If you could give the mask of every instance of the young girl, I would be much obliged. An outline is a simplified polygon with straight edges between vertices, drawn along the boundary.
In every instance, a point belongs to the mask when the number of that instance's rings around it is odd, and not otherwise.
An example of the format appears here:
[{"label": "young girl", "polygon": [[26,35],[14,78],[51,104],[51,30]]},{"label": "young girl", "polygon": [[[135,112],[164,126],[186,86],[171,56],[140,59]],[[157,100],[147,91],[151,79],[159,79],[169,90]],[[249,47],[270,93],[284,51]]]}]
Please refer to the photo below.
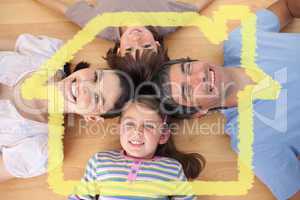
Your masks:
[{"label": "young girl", "polygon": [[[205,163],[204,159],[201,155],[194,153],[188,154],[184,154],[176,150],[171,135],[168,118],[159,111],[159,103],[152,98],[141,97],[125,105],[126,109],[122,113],[120,120],[120,142],[123,150],[119,151],[109,151],[97,153],[90,159],[86,169],[84,177],[82,181],[160,181],[185,181],[189,178],[196,178],[202,170]],[[138,197],[127,197],[121,196],[117,197],[89,196],[85,196],[71,195],[68,200],[89,199],[135,199]],[[171,199],[196,199],[192,196],[175,196]],[[156,199],[168,199],[168,197],[162,197],[158,195]],[[145,196],[138,199],[148,199]]]},{"label": "young girl", "polygon": [[[213,0],[198,0],[197,6],[173,0],[98,0],[92,1],[97,3],[90,3],[91,1],[78,1],[70,6],[62,0],[36,0],[57,11],[63,14],[69,19],[83,28],[91,19],[100,14],[108,12],[119,12],[123,11],[134,12],[186,12],[190,11],[194,12],[198,12],[207,6]],[[123,56],[128,53],[135,57],[136,51],[139,50],[141,54],[145,50],[157,51],[159,47],[163,47],[163,37],[170,33],[174,32],[178,27],[109,27],[102,31],[98,36],[104,39],[110,40],[115,42],[115,47],[109,50],[106,57],[109,61],[119,56]]]},{"label": "young girl", "polygon": [[[13,177],[26,178],[40,175],[46,172],[47,166],[48,112],[48,102],[45,100],[34,99],[30,100],[23,99],[20,90],[21,86],[25,79],[30,77],[33,72],[38,70],[39,66],[53,55],[60,47],[64,43],[60,40],[44,36],[36,36],[24,34],[18,37],[14,51],[0,51],[0,64],[1,68],[0,79],[0,182]],[[65,104],[64,109],[64,113],[75,113],[81,115],[87,120],[101,120],[101,115],[109,113],[115,109],[121,109],[122,105],[129,99],[128,93],[129,87],[128,82],[119,74],[114,71],[110,70],[93,69],[89,68],[87,63],[80,63],[77,67],[79,70],[66,77],[65,73],[60,74],[61,76],[48,81],[48,84],[54,84],[62,92]],[[5,46],[0,43],[1,49],[13,49],[13,47]],[[109,86],[103,82],[110,82]],[[115,92],[107,92],[112,90]]]}]

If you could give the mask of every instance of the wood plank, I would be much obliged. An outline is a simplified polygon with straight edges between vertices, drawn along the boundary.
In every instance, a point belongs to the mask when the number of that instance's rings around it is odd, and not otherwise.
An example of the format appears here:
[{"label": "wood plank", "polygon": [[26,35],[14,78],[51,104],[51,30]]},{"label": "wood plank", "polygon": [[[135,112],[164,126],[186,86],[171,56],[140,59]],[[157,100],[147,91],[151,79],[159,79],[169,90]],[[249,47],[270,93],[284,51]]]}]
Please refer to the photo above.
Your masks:
[{"label": "wood plank", "polygon": [[[219,114],[213,114],[202,119],[190,120],[184,120],[181,124],[179,131],[174,136],[175,143],[179,150],[186,152],[198,152],[204,155],[207,160],[207,166],[199,178],[201,180],[207,180],[216,181],[220,180],[227,181],[237,179],[237,155],[231,150],[229,137],[223,132],[224,118]],[[41,34],[59,38],[65,41],[70,40],[80,28],[71,23],[63,16],[46,8],[31,0],[0,0],[0,38],[7,38],[14,41],[20,33]],[[87,161],[91,155],[98,151],[120,148],[118,134],[110,129],[118,122],[117,119],[110,120],[100,125],[84,123],[80,117],[70,118],[69,125],[66,130],[64,141],[64,150],[65,156],[64,167],[65,179],[70,180],[81,179]],[[189,56],[198,59],[204,59],[219,64],[223,64],[223,53],[222,44],[218,45],[210,44],[200,31],[193,27],[187,27],[181,29],[167,37],[165,41],[172,58]],[[15,179],[0,185],[0,195],[2,199],[26,200],[30,198],[32,200],[42,199],[55,200],[65,199],[65,197],[54,194],[48,187],[47,182],[47,175],[25,180]],[[77,54],[74,60],[75,63],[83,60],[91,62],[94,67],[106,67],[105,61],[102,58],[105,54],[108,48],[112,47],[113,43],[99,39],[96,39]],[[271,200],[275,199],[268,189],[257,179],[255,179],[254,186],[246,196],[234,197],[226,197],[204,196],[200,198],[203,200],[251,200],[256,199]],[[247,0],[217,0],[201,14],[211,16],[214,10],[216,10],[219,6],[227,4],[236,4],[249,5],[253,11],[267,6],[275,0],[259,0],[255,1]],[[300,20],[296,20],[284,30],[288,32],[300,32]],[[228,22],[230,31],[239,24],[238,22]],[[186,0],[191,2],[194,0]]]}]

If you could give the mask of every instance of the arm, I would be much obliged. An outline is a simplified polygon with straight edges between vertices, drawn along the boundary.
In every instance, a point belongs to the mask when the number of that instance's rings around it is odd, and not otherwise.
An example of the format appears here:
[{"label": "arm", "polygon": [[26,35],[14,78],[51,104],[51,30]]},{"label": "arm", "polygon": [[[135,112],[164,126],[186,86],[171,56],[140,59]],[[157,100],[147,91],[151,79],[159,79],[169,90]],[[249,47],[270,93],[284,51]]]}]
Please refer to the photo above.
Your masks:
[{"label": "arm", "polygon": [[14,177],[10,174],[9,173],[5,168],[2,156],[0,156],[0,183],[3,182],[4,182],[13,178]]},{"label": "arm", "polygon": [[[280,23],[280,29],[282,29],[288,24],[292,21],[293,17],[289,9],[288,4],[289,0],[278,0],[270,6],[267,8],[271,11],[276,15],[278,16]],[[300,2],[298,1],[299,3],[297,4],[300,4]]]},{"label": "arm", "polygon": [[69,6],[67,3],[61,0],[35,0],[38,2],[44,5],[49,8],[54,10],[62,14],[65,14],[66,11]]},{"label": "arm", "polygon": [[197,7],[199,12],[208,7],[214,0],[198,0],[196,4]]}]

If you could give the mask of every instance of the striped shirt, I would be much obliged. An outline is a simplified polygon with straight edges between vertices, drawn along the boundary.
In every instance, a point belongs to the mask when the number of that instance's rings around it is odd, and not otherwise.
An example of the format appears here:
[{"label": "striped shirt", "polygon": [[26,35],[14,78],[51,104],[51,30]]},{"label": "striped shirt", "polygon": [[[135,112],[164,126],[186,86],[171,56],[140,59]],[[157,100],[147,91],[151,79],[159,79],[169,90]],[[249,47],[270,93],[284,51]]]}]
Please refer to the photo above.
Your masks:
[{"label": "striped shirt", "polygon": [[[171,196],[154,195],[157,191],[167,189],[166,181],[188,181],[184,174],[182,166],[178,161],[171,158],[154,156],[152,159],[139,159],[127,156],[123,151],[107,151],[105,152],[100,152],[96,154],[89,160],[82,182],[105,181],[121,182],[142,181],[160,181],[165,184],[159,185],[154,185],[149,184],[149,186],[141,191],[140,195],[134,196],[110,196],[88,195],[84,196],[74,195],[69,196],[69,200],[77,200],[81,199],[86,200],[95,200],[97,199],[110,200],[131,199],[129,200],[163,199],[186,200],[193,200],[197,198],[191,195]],[[191,194],[192,192],[191,188],[186,186],[185,184],[181,184],[180,187],[176,188],[176,193],[184,192],[183,194]],[[114,187],[113,190],[119,190],[118,194],[122,194],[121,187]],[[152,190],[151,195],[144,196],[142,195]]]}]

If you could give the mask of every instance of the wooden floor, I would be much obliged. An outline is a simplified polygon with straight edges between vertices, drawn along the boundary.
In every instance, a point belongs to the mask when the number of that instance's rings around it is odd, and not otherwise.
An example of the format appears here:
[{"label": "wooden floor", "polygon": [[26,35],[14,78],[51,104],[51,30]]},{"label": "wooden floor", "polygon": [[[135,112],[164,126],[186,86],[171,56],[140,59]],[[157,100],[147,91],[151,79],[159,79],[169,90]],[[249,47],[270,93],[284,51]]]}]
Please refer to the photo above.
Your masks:
[{"label": "wooden floor", "polygon": [[[227,181],[237,179],[236,156],[230,148],[230,142],[228,136],[223,134],[223,126],[224,120],[220,114],[212,114],[202,119],[185,121],[182,122],[181,130],[175,137],[176,144],[180,150],[188,152],[198,152],[204,155],[207,160],[207,166],[203,173],[198,179],[216,181],[220,180]],[[12,40],[16,39],[18,35],[22,33],[41,34],[59,38],[65,41],[69,40],[79,29],[77,26],[72,24],[63,16],[48,9],[31,0],[0,0],[0,38],[6,38]],[[78,179],[82,176],[84,168],[89,157],[97,151],[120,148],[117,134],[110,134],[109,130],[117,119],[109,120],[102,124],[85,124],[82,119],[71,116],[65,135],[64,143],[65,151],[65,158],[64,167],[65,179]],[[172,58],[179,57],[188,56],[199,59],[206,59],[217,64],[223,64],[223,56],[222,45],[213,45],[209,43],[199,31],[191,27],[183,28],[166,38],[166,43],[168,47]],[[67,198],[55,194],[49,189],[46,181],[47,175],[26,180],[13,180],[0,185],[0,199],[19,200],[39,200],[43,199],[52,200],[59,200]],[[105,67],[105,63],[102,58],[108,48],[112,46],[111,42],[105,41],[100,39],[96,39],[77,54],[74,63],[82,59],[98,66]],[[256,178],[254,186],[246,196],[230,197],[202,196],[201,200],[273,200],[274,198],[267,188]],[[238,4],[249,5],[255,10],[269,5],[274,0],[217,0],[202,14],[210,16],[213,10],[216,10],[218,6],[231,3]],[[284,31],[293,32],[300,32],[300,20],[296,20]],[[235,26],[237,22],[229,23],[230,28]],[[210,129],[204,126],[205,123],[209,125]],[[185,0],[188,1],[198,1],[196,0]]]}]

